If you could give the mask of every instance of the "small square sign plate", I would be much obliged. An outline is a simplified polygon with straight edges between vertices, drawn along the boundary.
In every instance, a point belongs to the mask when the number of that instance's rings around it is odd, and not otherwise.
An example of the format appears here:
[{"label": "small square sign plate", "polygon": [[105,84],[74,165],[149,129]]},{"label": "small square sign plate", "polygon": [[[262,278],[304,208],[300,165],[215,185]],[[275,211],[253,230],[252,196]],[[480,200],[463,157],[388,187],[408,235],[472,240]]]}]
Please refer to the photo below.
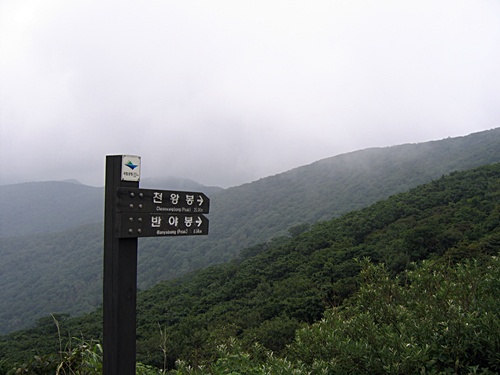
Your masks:
[{"label": "small square sign plate", "polygon": [[126,155],[122,155],[121,176],[121,181],[132,181],[137,182],[140,180],[141,158],[140,156]]}]

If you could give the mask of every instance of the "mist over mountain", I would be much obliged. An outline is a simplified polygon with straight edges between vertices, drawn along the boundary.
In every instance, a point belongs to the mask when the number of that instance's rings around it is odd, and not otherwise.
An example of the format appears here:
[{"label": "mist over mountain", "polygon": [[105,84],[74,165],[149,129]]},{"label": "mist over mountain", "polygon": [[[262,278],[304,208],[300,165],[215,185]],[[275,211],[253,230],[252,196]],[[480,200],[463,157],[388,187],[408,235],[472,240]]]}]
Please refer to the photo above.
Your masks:
[{"label": "mist over mountain", "polygon": [[[336,156],[247,184],[206,194],[211,198],[210,231],[209,236],[176,238],[140,238],[139,245],[138,278],[139,288],[146,289],[159,281],[175,278],[188,272],[233,259],[244,248],[267,241],[271,238],[299,232],[319,220],[331,219],[349,211],[365,207],[377,201],[453,172],[500,161],[500,128],[473,134],[468,136],[418,144],[409,144],[385,148],[373,148]],[[80,313],[96,306],[101,301],[102,257],[102,229],[103,189],[63,182],[1,186],[0,212],[2,225],[0,279],[2,290],[0,301],[0,332],[6,332],[31,325],[37,317],[46,315],[46,311]],[[147,179],[141,182],[141,187],[185,190],[199,190],[198,186],[186,185],[174,187],[161,181]]]}]

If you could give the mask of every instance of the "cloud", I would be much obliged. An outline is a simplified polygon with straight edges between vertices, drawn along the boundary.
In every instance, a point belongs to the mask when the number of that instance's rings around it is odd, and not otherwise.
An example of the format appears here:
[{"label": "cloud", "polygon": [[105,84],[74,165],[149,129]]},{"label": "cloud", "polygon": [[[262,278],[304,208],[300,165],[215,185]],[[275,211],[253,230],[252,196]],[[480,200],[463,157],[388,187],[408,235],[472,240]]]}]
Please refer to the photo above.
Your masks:
[{"label": "cloud", "polygon": [[498,47],[500,6],[497,1],[366,1],[194,1],[73,1],[51,0],[44,2],[6,0],[0,4],[0,115],[2,160],[10,160],[0,173],[1,183],[40,179],[77,178],[88,184],[103,185],[104,155],[125,153],[143,156],[143,173],[150,175],[180,175],[208,184],[231,186],[276,173],[326,157],[361,148],[431,140],[497,127],[499,122],[500,53]]}]

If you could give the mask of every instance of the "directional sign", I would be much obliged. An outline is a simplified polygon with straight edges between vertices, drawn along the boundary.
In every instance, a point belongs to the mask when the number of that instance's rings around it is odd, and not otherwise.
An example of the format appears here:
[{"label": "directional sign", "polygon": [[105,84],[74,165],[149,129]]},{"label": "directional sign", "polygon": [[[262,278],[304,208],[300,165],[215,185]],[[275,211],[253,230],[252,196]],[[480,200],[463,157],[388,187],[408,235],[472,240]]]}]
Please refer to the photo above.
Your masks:
[{"label": "directional sign", "polygon": [[119,229],[118,238],[146,237],[179,236],[204,235],[208,235],[209,222],[207,218],[200,214],[174,214],[140,213],[119,213]]},{"label": "directional sign", "polygon": [[118,212],[125,213],[161,213],[184,214],[196,214],[209,213],[210,200],[205,194],[198,192],[175,191],[132,188],[118,188],[117,192],[118,196],[117,208]]}]

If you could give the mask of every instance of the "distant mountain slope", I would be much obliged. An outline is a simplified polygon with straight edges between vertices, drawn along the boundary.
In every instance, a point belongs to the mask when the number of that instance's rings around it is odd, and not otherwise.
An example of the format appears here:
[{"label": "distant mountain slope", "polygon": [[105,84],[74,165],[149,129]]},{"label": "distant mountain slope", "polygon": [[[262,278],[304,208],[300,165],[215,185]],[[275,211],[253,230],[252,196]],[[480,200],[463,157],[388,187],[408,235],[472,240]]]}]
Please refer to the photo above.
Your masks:
[{"label": "distant mountain slope", "polygon": [[191,191],[202,192],[209,196],[225,189],[215,186],[207,186],[190,179],[168,176],[170,177],[165,177],[147,178],[141,179],[140,184],[141,188],[155,189],[170,190]]},{"label": "distant mountain slope", "polygon": [[70,182],[54,182],[35,182],[0,186],[0,236],[14,236],[31,234],[57,232],[81,225],[103,221],[103,189]]},{"label": "distant mountain slope", "polygon": [[500,128],[467,136],[417,144],[409,144],[384,148],[372,148],[336,156],[250,183],[227,189],[211,197],[210,232],[208,238],[186,238],[181,241],[169,241],[146,238],[141,244],[140,261],[140,281],[144,287],[154,284],[157,280],[171,278],[191,270],[201,268],[209,264],[227,261],[236,255],[241,248],[263,241],[280,234],[286,235],[289,228],[305,223],[311,223],[336,217],[346,212],[366,206],[398,192],[402,192],[453,171],[463,170],[500,161]]},{"label": "distant mountain slope", "polygon": [[[216,346],[232,335],[247,349],[257,342],[278,353],[294,338],[296,329],[306,323],[310,324],[321,319],[326,309],[339,305],[359,287],[360,263],[356,260],[368,257],[375,263],[384,262],[390,273],[395,274],[407,269],[411,262],[432,258],[447,265],[473,257],[483,265],[500,251],[500,162],[462,172],[456,172],[374,204],[361,210],[352,211],[335,219],[314,224],[309,230],[292,237],[280,237],[243,250],[239,258],[225,264],[207,268],[174,281],[161,283],[138,295],[138,360],[161,367],[164,359],[161,348],[167,348],[168,363],[171,367],[178,358],[197,364],[213,361]],[[59,347],[57,331],[51,317],[40,321],[37,328],[0,338],[0,359],[18,360],[33,355],[26,349],[35,345],[38,353],[56,353]],[[77,319],[61,319],[62,337],[82,336],[88,339],[101,337],[102,320],[101,310]],[[446,300],[446,305],[456,309],[458,301]],[[160,348],[160,330],[165,341]],[[461,314],[466,315],[472,312],[466,309]],[[359,313],[366,313],[363,305]]]},{"label": "distant mountain slope", "polygon": [[[342,213],[365,206],[397,192],[404,191],[453,171],[464,170],[490,163],[500,161],[500,128],[494,130],[472,134],[468,136],[416,144],[408,144],[384,148],[372,148],[340,155],[326,159],[248,184],[229,189],[224,192],[222,208],[213,212],[222,212],[231,217],[233,212],[241,212],[253,216],[266,211],[270,217],[263,229],[265,231],[270,229],[274,233],[276,227],[285,229],[295,224],[320,220],[329,219]],[[275,224],[271,217],[278,214],[281,220]],[[245,203],[241,202],[241,197],[245,197]]]},{"label": "distant mountain slope", "polygon": [[[104,189],[100,187],[93,187],[82,184],[75,180],[68,180],[64,181],[34,182],[0,186],[0,237],[59,232],[82,225],[94,223],[102,223],[104,210]],[[210,195],[223,190],[219,187],[208,187],[189,179],[173,177],[148,178],[141,182],[141,187],[175,190],[201,191]]]},{"label": "distant mountain slope", "polygon": [[[227,261],[237,256],[242,249],[280,235],[288,235],[288,228],[335,217],[351,210],[367,206],[384,198],[452,172],[500,161],[500,128],[459,138],[451,138],[440,141],[364,150],[337,156],[237,187],[219,191],[211,195],[210,232],[208,236],[176,238],[144,238],[139,241],[138,283],[142,290],[162,280],[170,279],[209,265]],[[48,236],[25,236],[17,238],[0,239],[0,255],[9,268],[5,275],[0,272],[0,312],[0,327],[21,328],[33,323],[44,311],[65,312],[81,311],[89,306],[87,297],[82,297],[85,301],[60,298],[56,301],[43,298],[46,289],[63,296],[75,289],[79,290],[81,277],[96,281],[96,285],[88,285],[89,290],[100,290],[102,274],[102,228],[96,225]],[[31,208],[27,213],[36,217],[38,224],[52,219],[44,212]],[[33,205],[39,200],[37,195],[28,197]],[[24,320],[15,320],[19,310],[23,312]],[[15,217],[15,211],[4,212],[3,207],[1,213]],[[68,221],[73,218],[77,208],[69,212]],[[90,274],[73,278],[83,270]],[[78,233],[78,240],[72,241],[72,233]],[[51,209],[57,201],[54,197],[52,204],[45,204]],[[34,296],[24,288],[36,289]],[[102,215],[102,206],[95,211]],[[35,304],[39,306],[34,311],[30,308]],[[101,300],[100,292],[94,301]],[[53,278],[55,286],[47,282]],[[38,259],[44,259],[43,263],[36,263]],[[141,187],[148,187],[145,180]],[[6,328],[0,328],[0,332],[5,332]],[[149,187],[168,188],[154,185]],[[29,281],[18,283],[24,278]],[[47,281],[39,283],[42,278]]]}]

